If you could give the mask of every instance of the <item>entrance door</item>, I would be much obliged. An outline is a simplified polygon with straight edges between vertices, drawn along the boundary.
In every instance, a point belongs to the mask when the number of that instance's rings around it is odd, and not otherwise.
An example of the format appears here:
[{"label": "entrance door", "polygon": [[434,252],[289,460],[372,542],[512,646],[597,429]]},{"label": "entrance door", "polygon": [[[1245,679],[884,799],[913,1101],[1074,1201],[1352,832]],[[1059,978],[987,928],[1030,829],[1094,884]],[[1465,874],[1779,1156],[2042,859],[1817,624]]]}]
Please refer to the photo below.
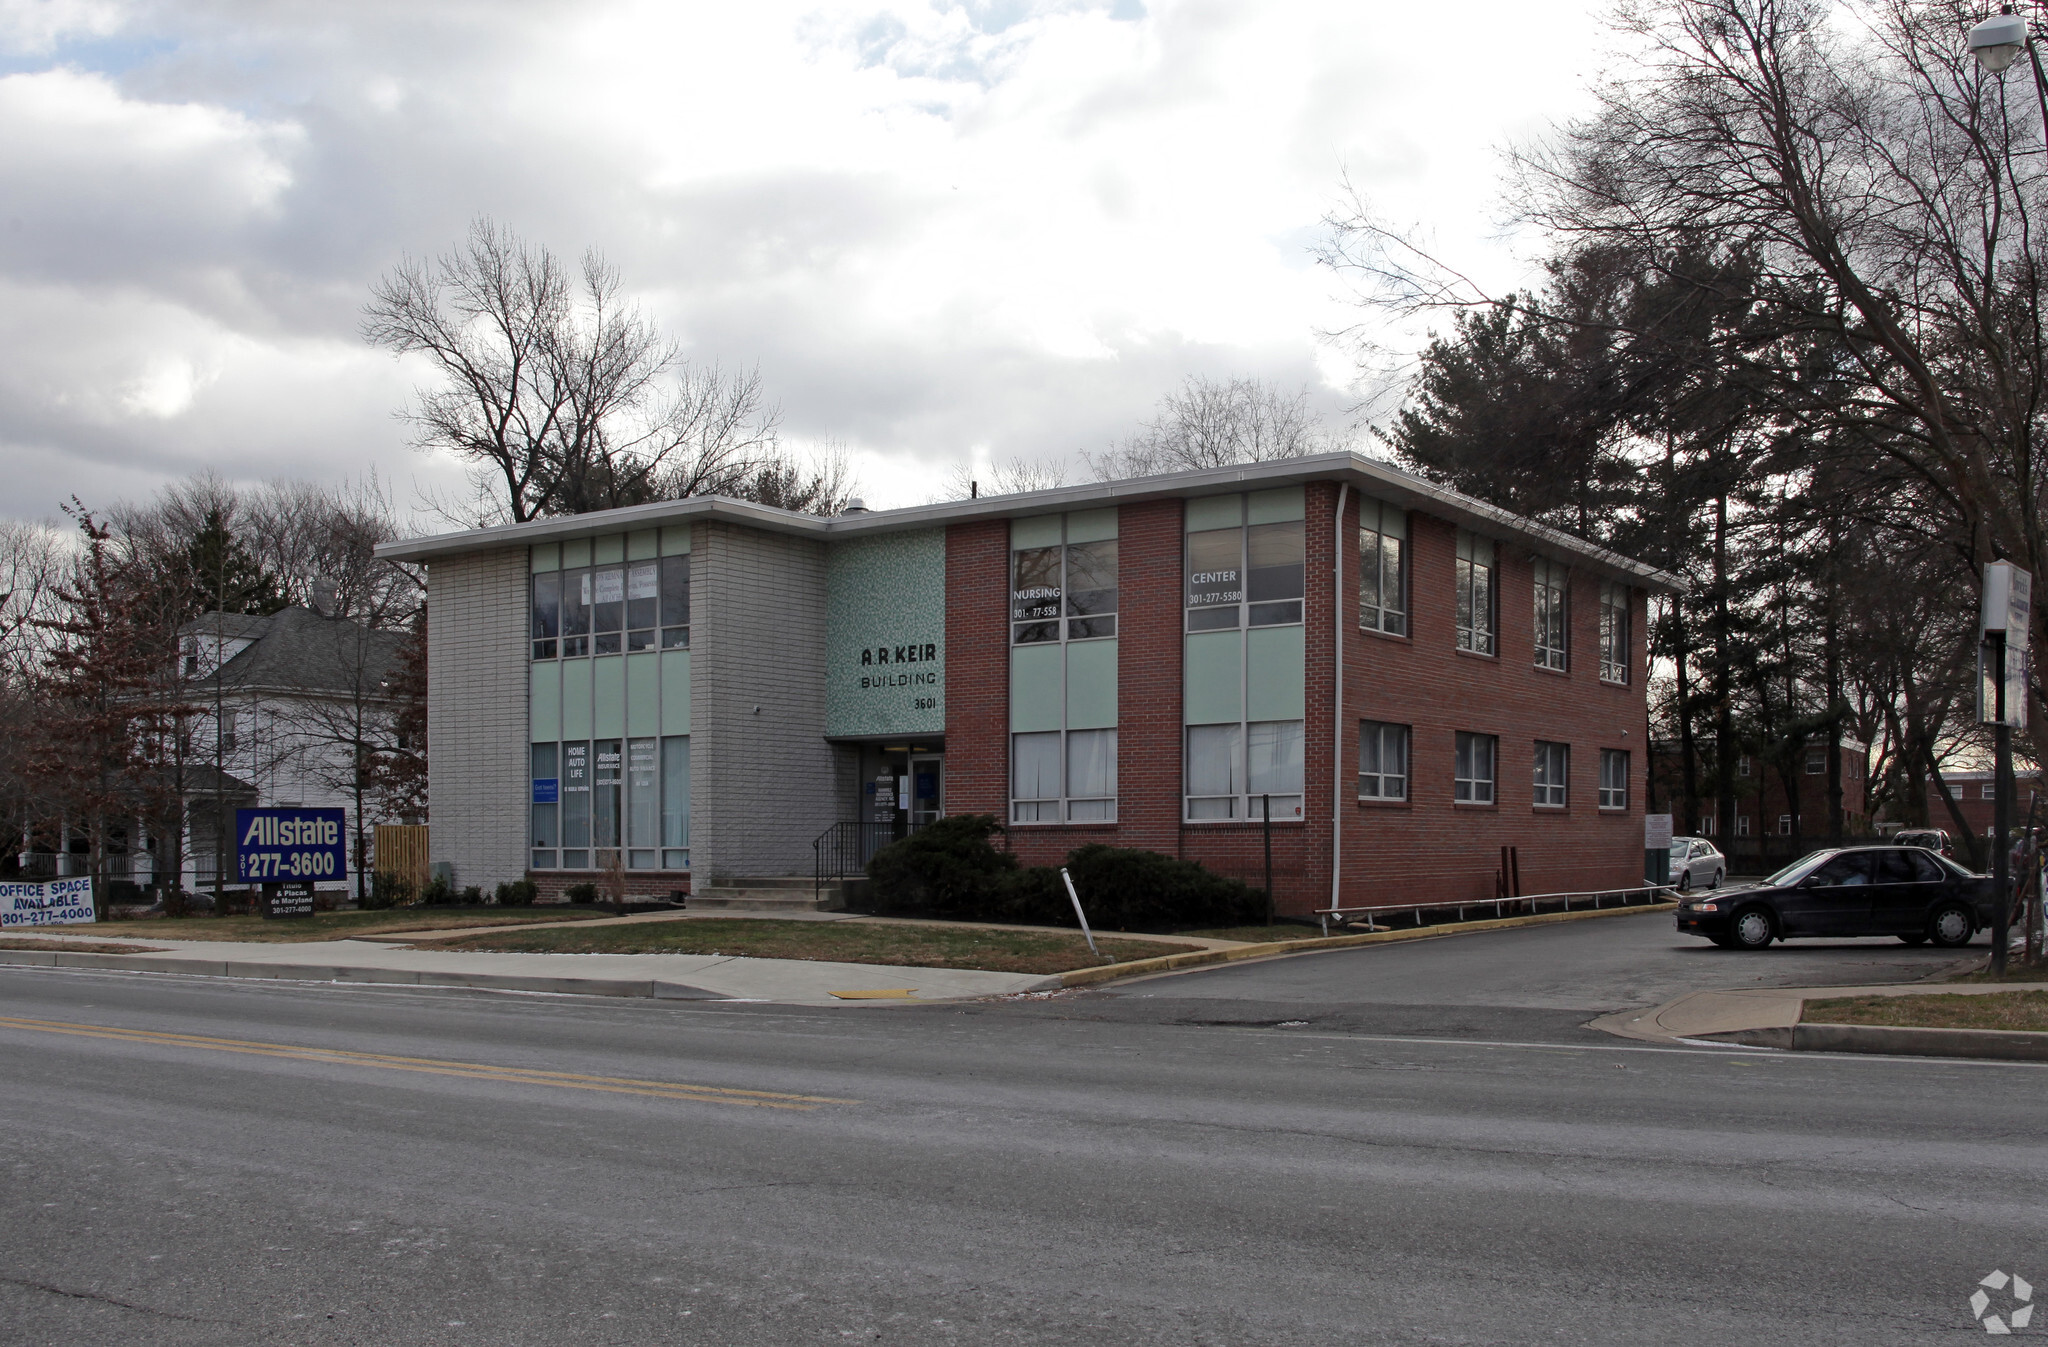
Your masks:
[{"label": "entrance door", "polygon": [[912,829],[920,828],[942,817],[944,810],[943,755],[912,755],[910,762],[909,785],[910,789],[909,810]]}]

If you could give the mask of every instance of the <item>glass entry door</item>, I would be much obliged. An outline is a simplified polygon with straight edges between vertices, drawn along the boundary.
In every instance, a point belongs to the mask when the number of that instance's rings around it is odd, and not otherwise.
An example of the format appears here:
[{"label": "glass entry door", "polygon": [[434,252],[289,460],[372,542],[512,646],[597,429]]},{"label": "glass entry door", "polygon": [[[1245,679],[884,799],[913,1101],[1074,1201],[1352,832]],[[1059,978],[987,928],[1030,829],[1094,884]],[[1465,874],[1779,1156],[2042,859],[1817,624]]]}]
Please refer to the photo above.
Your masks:
[{"label": "glass entry door", "polygon": [[909,759],[909,809],[911,828],[920,828],[944,816],[943,755],[914,755]]}]

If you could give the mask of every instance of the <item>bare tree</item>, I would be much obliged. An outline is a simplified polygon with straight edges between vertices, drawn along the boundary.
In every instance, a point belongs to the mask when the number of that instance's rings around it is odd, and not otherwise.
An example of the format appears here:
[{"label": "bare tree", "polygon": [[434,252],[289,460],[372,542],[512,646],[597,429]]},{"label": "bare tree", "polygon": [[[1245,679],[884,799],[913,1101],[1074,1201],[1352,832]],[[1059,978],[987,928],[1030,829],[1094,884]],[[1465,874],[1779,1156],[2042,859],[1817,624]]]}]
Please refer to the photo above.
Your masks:
[{"label": "bare tree", "polygon": [[805,455],[779,445],[757,459],[750,475],[728,486],[724,493],[781,509],[829,517],[843,512],[857,488],[849,458],[843,446],[833,443]]},{"label": "bare tree", "polygon": [[1060,459],[1027,460],[1020,456],[991,463],[986,469],[977,470],[971,462],[956,463],[948,479],[945,490],[936,497],[936,501],[958,500],[980,495],[1005,495],[1053,489],[1067,485],[1069,465]]},{"label": "bare tree", "polygon": [[1306,387],[1290,396],[1256,378],[1234,378],[1223,382],[1190,375],[1179,389],[1162,398],[1160,413],[1137,433],[1099,455],[1085,455],[1098,481],[1299,457],[1335,448],[1309,403]]},{"label": "bare tree", "polygon": [[650,319],[622,298],[618,273],[595,251],[587,252],[576,280],[552,253],[480,218],[458,248],[433,260],[408,259],[373,287],[362,330],[366,340],[402,355],[422,356],[440,377],[438,385],[420,389],[407,415],[421,449],[446,451],[469,464],[479,494],[500,518],[514,522],[698,494],[735,492],[751,478],[775,445],[778,414],[766,403],[758,373],[687,365]]}]

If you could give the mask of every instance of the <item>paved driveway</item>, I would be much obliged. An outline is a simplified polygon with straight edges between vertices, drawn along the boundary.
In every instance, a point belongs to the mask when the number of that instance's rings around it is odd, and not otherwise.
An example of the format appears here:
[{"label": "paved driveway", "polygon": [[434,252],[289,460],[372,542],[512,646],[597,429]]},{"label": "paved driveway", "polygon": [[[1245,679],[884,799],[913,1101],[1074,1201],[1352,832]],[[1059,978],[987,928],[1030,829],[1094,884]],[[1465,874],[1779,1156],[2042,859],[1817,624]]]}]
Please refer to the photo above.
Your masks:
[{"label": "paved driveway", "polygon": [[1268,1024],[1303,1021],[1323,1029],[1407,1035],[1557,1041],[1583,1039],[1589,1020],[1620,1009],[1652,1006],[1700,989],[1748,986],[1856,985],[1916,981],[1986,954],[1984,939],[1960,954],[1880,939],[1782,942],[1759,954],[1724,951],[1698,938],[1678,935],[1669,912],[1653,912],[1312,954],[1151,978],[1047,1003],[1043,1012],[1092,1019],[1211,1024]]}]

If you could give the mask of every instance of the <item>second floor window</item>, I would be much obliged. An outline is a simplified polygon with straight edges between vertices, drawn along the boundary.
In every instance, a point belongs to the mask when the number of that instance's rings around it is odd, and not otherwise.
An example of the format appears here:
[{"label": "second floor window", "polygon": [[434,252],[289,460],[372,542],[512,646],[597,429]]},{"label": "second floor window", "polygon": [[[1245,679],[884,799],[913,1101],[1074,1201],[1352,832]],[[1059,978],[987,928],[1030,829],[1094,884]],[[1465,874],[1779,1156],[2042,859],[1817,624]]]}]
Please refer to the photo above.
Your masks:
[{"label": "second floor window", "polygon": [[1368,497],[1360,502],[1360,626],[1392,635],[1407,635],[1405,575],[1406,512]]},{"label": "second floor window", "polygon": [[1534,562],[1533,618],[1534,622],[1534,662],[1536,667],[1562,671],[1567,668],[1567,571],[1561,564],[1539,557]]},{"label": "second floor window", "polygon": [[1459,649],[1489,655],[1495,654],[1494,594],[1495,552],[1493,541],[1460,529],[1457,535],[1456,591],[1457,645]]},{"label": "second floor window", "polygon": [[1301,519],[1261,519],[1262,510],[1245,511],[1245,497],[1204,498],[1190,503],[1189,529],[1186,535],[1186,586],[1188,632],[1302,624],[1305,589],[1305,522]]},{"label": "second floor window", "polygon": [[1629,681],[1630,653],[1630,590],[1628,586],[1611,582],[1602,582],[1600,602],[1600,678],[1604,681],[1625,684]]},{"label": "second floor window", "polygon": [[1114,536],[1082,542],[1062,542],[1014,548],[1012,555],[1011,619],[1014,644],[1028,644],[1116,636],[1118,597],[1118,544]]}]

